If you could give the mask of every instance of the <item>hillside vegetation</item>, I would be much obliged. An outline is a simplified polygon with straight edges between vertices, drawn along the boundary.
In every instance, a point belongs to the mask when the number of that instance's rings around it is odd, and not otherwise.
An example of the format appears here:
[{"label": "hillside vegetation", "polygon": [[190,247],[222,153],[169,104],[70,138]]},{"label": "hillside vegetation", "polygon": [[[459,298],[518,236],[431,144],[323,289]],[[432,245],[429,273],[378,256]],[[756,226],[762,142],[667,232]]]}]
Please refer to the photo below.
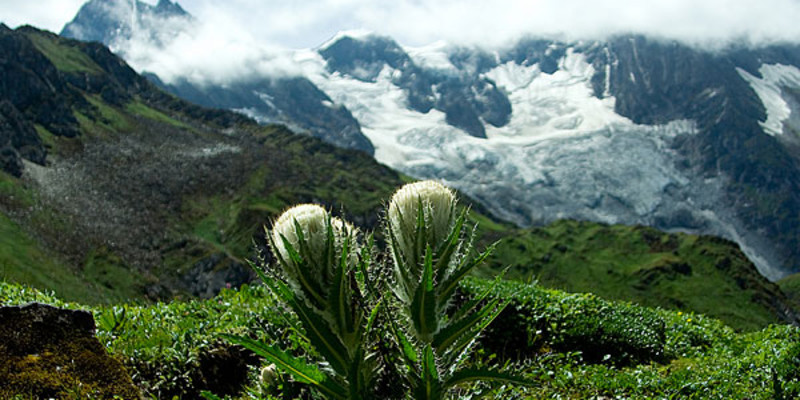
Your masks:
[{"label": "hillside vegetation", "polygon": [[519,231],[503,238],[490,262],[493,270],[510,267],[508,276],[523,280],[533,279],[545,286],[572,292],[590,292],[607,299],[632,301],[641,305],[699,312],[719,318],[737,329],[754,330],[779,321],[793,320],[797,317],[790,302],[778,286],[765,280],[735,243],[717,237],[666,233],[647,227],[612,226],[588,222],[560,221],[544,227]]},{"label": "hillside vegetation", "polygon": [[[197,107],[161,92],[99,44],[71,41],[32,28],[4,29],[0,35],[25,55],[6,78],[26,83],[24,93],[2,93],[2,97],[13,101],[20,96],[34,101],[18,102],[17,124],[29,127],[30,142],[39,146],[46,160],[25,157],[27,147],[17,149],[25,169],[17,177],[8,170],[0,173],[0,229],[5,230],[0,277],[54,290],[63,298],[91,303],[109,303],[127,299],[162,299],[177,296],[212,296],[226,285],[238,285],[253,279],[245,260],[254,256],[253,241],[261,239],[262,225],[290,204],[313,201],[347,213],[349,219],[363,226],[374,225],[379,204],[402,179],[397,173],[374,162],[367,154],[338,149],[311,138],[297,135],[280,126],[263,127],[238,114]],[[47,109],[46,97],[58,101],[59,108]]]},{"label": "hillside vegetation", "polygon": [[[800,329],[778,324],[752,333],[738,333],[719,321],[699,314],[642,307],[622,302],[609,302],[592,295],[578,295],[521,283],[505,282],[493,289],[490,298],[499,297],[511,302],[479,342],[470,362],[476,365],[508,365],[538,385],[533,388],[506,386],[494,389],[489,396],[495,398],[597,398],[791,399],[800,394]],[[98,337],[113,355],[122,359],[135,381],[147,396],[195,398],[204,390],[238,399],[261,398],[263,392],[258,377],[259,359],[228,344],[219,338],[220,333],[243,334],[290,349],[293,354],[315,360],[318,356],[303,346],[297,331],[291,329],[273,297],[262,286],[244,286],[238,290],[224,290],[214,299],[154,304],[149,306],[121,305],[110,307],[89,307],[74,303],[65,303],[50,294],[19,285],[0,282],[0,303],[9,305],[37,301],[73,308],[89,308],[98,323]],[[488,289],[490,282],[474,278],[461,287],[467,296]],[[300,396],[303,389],[283,379],[283,389]],[[483,388],[471,387],[463,395]]]}]

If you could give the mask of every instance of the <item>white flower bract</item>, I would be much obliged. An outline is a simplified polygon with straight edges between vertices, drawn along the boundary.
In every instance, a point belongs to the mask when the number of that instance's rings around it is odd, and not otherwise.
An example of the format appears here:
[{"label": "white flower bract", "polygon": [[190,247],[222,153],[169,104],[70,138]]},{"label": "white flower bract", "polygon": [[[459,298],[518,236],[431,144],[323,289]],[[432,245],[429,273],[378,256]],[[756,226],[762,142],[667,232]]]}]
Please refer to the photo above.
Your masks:
[{"label": "white flower bract", "polygon": [[[454,222],[456,199],[454,193],[439,182],[429,180],[406,184],[394,193],[390,201],[387,218],[388,226],[393,237],[392,244],[393,248],[401,254],[405,262],[410,263],[406,268],[416,269],[416,263],[425,255],[417,252],[425,249],[415,249],[415,240],[417,233],[420,206],[422,207],[423,223],[425,227],[425,236],[423,240],[434,249],[447,238]],[[395,261],[401,264],[401,259]]]},{"label": "white flower bract", "polygon": [[295,223],[302,229],[302,233],[312,253],[323,252],[326,241],[326,222],[328,218],[328,212],[321,206],[314,204],[302,204],[293,207],[284,212],[276,221],[273,226],[272,233],[272,239],[274,244],[282,259],[286,261],[290,260],[289,252],[284,243],[282,237],[297,251],[300,252],[300,242]]},{"label": "white flower bract", "polygon": [[[293,207],[284,212],[275,222],[271,232],[274,249],[284,262],[292,263],[288,248],[282,238],[303,258],[322,268],[321,273],[325,274],[330,273],[330,266],[323,266],[324,262],[322,259],[327,247],[327,221],[329,217],[334,241],[334,247],[337,257],[341,255],[342,246],[346,238],[350,238],[350,248],[351,262],[357,262],[358,243],[355,239],[358,231],[353,225],[337,217],[330,217],[328,211],[316,204],[302,204]],[[302,235],[308,247],[308,253],[303,251],[297,229],[299,227],[302,231]]]},{"label": "white flower bract", "polygon": [[425,221],[433,231],[434,238],[441,240],[450,230],[453,219],[456,200],[454,193],[439,182],[428,180],[403,185],[391,198],[388,214],[391,227],[398,238],[405,237],[412,237],[416,232],[419,209],[420,203],[423,207],[423,213]]}]

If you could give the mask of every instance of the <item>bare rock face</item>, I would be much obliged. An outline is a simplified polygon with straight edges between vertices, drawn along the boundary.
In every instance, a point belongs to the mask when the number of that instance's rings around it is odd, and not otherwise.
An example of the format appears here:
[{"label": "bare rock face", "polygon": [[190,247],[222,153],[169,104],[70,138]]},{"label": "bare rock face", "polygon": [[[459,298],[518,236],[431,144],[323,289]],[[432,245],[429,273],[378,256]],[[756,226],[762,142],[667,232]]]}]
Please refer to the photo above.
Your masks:
[{"label": "bare rock face", "polygon": [[95,325],[93,317],[89,312],[77,310],[67,310],[37,303],[22,306],[0,307],[0,398],[12,398],[19,394],[33,398],[83,398],[87,396],[99,399],[121,398],[126,399],[140,399],[140,394],[122,364],[107,354],[101,343],[94,337]]}]

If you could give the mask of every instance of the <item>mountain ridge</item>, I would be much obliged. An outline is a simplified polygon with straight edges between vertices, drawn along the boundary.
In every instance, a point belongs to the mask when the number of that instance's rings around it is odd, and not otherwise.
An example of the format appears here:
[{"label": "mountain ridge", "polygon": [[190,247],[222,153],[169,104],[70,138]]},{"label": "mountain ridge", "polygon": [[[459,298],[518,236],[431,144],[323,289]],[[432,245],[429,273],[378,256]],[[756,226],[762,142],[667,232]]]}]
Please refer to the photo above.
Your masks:
[{"label": "mountain ridge", "polygon": [[[38,138],[39,152],[22,160],[26,147],[0,135],[0,141],[15,144],[10,172],[17,176],[2,180],[4,213],[34,241],[45,249],[39,279],[46,279],[46,268],[63,269],[64,273],[97,271],[107,287],[98,296],[139,292],[155,299],[182,294],[211,295],[227,283],[238,285],[254,278],[244,259],[251,253],[252,237],[269,218],[291,203],[314,201],[338,208],[346,206],[352,221],[365,223],[361,216],[380,203],[372,196],[387,195],[400,180],[396,173],[374,163],[369,156],[321,145],[314,139],[300,137],[280,126],[261,127],[241,114],[195,106],[159,90],[101,44],[72,41],[31,27],[0,31],[1,51],[19,52],[30,56],[4,58],[19,75],[6,74],[2,77],[16,83],[35,82],[22,91],[0,91],[4,103],[19,109],[17,122],[31,129],[22,130]],[[338,194],[350,187],[371,188],[377,194],[350,198]],[[330,169],[332,182],[322,182],[306,164]],[[346,161],[351,166],[367,163],[371,168],[360,167],[357,175],[338,165]],[[16,268],[27,268],[14,262],[2,265],[5,270],[18,275]],[[337,184],[336,196],[327,191]],[[15,260],[13,244],[8,250]],[[296,185],[285,184],[294,177]]]},{"label": "mountain ridge", "polygon": [[[508,48],[496,51],[445,45],[414,49],[403,47],[387,36],[363,33],[339,34],[318,48],[298,51],[293,57],[305,89],[293,89],[268,75],[250,77],[232,88],[208,90],[188,80],[163,88],[202,104],[235,109],[267,122],[280,115],[293,127],[329,125],[313,133],[332,143],[373,153],[379,161],[414,177],[442,179],[490,207],[494,213],[525,227],[565,218],[585,219],[607,223],[644,224],[662,229],[719,235],[738,242],[766,277],[775,280],[800,268],[800,237],[793,227],[800,226],[800,174],[800,137],[794,117],[779,117],[775,107],[768,109],[754,85],[768,86],[787,107],[800,104],[795,98],[800,82],[784,79],[760,82],[762,65],[800,66],[800,47],[789,44],[754,49],[733,46],[711,52],[668,40],[658,40],[634,34],[615,36],[603,41],[566,42],[537,38],[523,39]],[[772,136],[776,126],[789,133]],[[763,126],[769,118],[772,132]]]}]

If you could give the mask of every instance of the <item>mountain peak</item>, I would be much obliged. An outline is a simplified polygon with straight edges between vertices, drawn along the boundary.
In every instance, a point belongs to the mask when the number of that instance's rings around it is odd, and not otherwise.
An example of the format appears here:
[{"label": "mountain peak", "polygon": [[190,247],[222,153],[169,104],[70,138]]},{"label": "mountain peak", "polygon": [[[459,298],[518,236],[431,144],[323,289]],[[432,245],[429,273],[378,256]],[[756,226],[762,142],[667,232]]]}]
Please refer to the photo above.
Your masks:
[{"label": "mountain peak", "polygon": [[157,4],[154,9],[156,12],[170,16],[188,17],[191,15],[183,9],[178,3],[168,0],[160,0]]},{"label": "mountain peak", "polygon": [[348,39],[358,41],[365,41],[369,39],[375,37],[379,35],[372,31],[364,29],[354,29],[352,30],[344,30],[340,31],[335,34],[329,39],[320,45],[317,49],[319,51],[323,51],[335,44],[344,39]]},{"label": "mountain peak", "polygon": [[405,69],[413,64],[409,56],[397,42],[390,38],[360,31],[352,31],[355,33],[340,33],[318,50],[325,60],[330,71],[337,71],[345,73],[363,81],[374,81],[385,66],[397,69]]},{"label": "mountain peak", "polygon": [[67,37],[84,41],[97,41],[113,47],[117,41],[131,38],[134,34],[143,33],[152,41],[156,43],[162,43],[161,39],[154,34],[162,30],[152,28],[163,25],[167,20],[178,20],[191,21],[192,16],[177,3],[169,0],[161,0],[154,6],[138,0],[133,1],[123,0],[91,0],[83,5],[72,21],[66,24],[60,35]]}]

